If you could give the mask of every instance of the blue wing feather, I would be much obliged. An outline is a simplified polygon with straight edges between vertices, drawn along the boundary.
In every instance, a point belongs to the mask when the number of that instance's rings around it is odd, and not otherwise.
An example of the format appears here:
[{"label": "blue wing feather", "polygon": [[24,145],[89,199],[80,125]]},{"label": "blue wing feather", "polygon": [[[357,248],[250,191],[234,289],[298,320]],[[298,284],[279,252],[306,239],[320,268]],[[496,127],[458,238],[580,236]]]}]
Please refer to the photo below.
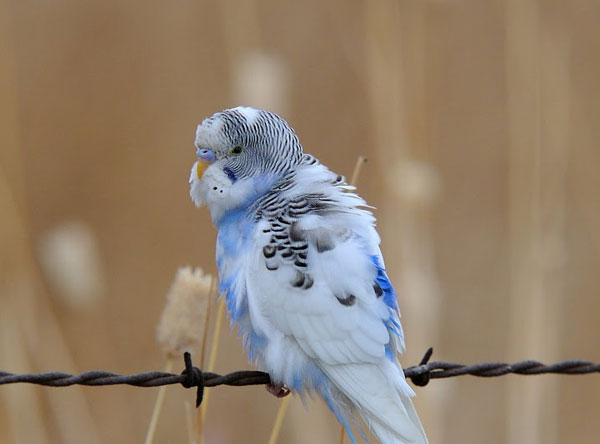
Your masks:
[{"label": "blue wing feather", "polygon": [[[379,256],[372,254],[371,259],[377,270],[376,281],[383,291],[383,301],[388,306],[389,312],[389,316],[384,322],[388,330],[400,338],[402,343],[404,342],[404,335],[402,327],[398,319],[398,310],[397,295],[388,277],[385,269],[382,265]],[[386,346],[386,354],[390,360],[396,359],[388,343]]]}]

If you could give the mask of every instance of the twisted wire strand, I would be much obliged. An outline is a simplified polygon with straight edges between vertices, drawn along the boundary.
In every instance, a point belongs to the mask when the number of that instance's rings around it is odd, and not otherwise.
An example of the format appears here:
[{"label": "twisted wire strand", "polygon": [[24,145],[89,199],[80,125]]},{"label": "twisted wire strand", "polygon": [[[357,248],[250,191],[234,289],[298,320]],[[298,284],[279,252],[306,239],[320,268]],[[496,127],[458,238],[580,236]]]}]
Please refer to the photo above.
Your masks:
[{"label": "twisted wire strand", "polygon": [[[180,384],[187,388],[197,387],[197,407],[202,402],[204,387],[213,387],[222,385],[235,386],[242,386],[270,384],[271,380],[268,374],[260,371],[238,371],[222,375],[211,372],[203,372],[192,364],[190,353],[184,353],[184,360],[186,368],[181,374],[175,374],[155,371],[129,375],[122,375],[106,371],[94,370],[75,375],[61,372],[50,372],[35,374],[15,374],[0,370],[0,384],[27,383],[55,387],[63,387],[73,385],[99,386],[124,384],[139,387],[153,387],[165,385]],[[404,375],[416,385],[425,386],[433,379],[447,378],[468,375],[483,377],[496,377],[510,374],[529,375],[552,374],[576,375],[600,373],[600,364],[581,360],[567,360],[547,365],[531,359],[510,364],[499,362],[484,362],[471,365],[439,361],[428,362],[433,351],[430,347],[419,364],[404,369]]]},{"label": "twisted wire strand", "polygon": [[[29,383],[46,386],[57,387],[64,387],[74,385],[96,386],[115,385],[129,385],[139,387],[153,387],[165,385],[182,384],[186,381],[187,375],[180,375],[156,371],[130,375],[121,375],[106,371],[94,370],[75,375],[59,372],[48,372],[36,374],[14,374],[0,370],[0,385],[16,383]],[[270,379],[268,374],[258,371],[238,371],[224,375],[208,372],[202,372],[205,387],[212,387],[221,385],[238,386],[268,384]]]}]

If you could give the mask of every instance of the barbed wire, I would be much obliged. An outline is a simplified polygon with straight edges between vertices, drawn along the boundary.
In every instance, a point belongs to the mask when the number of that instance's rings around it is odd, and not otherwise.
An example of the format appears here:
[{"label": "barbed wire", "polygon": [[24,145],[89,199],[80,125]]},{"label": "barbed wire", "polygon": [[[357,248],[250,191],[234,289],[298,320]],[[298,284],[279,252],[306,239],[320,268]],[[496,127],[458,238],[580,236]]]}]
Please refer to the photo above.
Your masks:
[{"label": "barbed wire", "polygon": [[[18,383],[30,383],[44,386],[59,387],[74,385],[96,386],[115,385],[129,385],[139,387],[152,387],[179,384],[186,388],[197,387],[196,406],[201,404],[205,387],[213,387],[222,385],[235,386],[266,385],[271,383],[270,375],[260,371],[238,371],[222,375],[210,372],[203,372],[192,364],[191,356],[187,351],[184,355],[185,369],[179,374],[155,371],[130,375],[121,375],[107,371],[93,370],[76,375],[60,372],[50,372],[34,374],[14,374],[0,370],[0,385]],[[429,348],[419,364],[404,369],[404,375],[418,386],[425,386],[433,379],[438,379],[469,375],[481,377],[496,377],[509,374],[530,375],[553,374],[576,375],[595,373],[600,373],[600,364],[581,360],[567,360],[548,365],[532,360],[521,361],[511,364],[500,362],[484,362],[471,365],[440,361],[429,362],[434,349]]]}]

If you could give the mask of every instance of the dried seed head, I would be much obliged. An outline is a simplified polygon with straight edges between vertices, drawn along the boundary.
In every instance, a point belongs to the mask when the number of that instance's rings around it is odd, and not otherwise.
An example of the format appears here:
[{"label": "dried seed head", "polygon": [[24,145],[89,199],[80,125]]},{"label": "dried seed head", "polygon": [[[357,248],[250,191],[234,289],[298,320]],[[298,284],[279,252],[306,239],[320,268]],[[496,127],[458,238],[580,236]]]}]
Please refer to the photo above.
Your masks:
[{"label": "dried seed head", "polygon": [[157,341],[169,357],[175,357],[186,351],[192,352],[200,349],[205,329],[209,307],[209,300],[211,296],[212,276],[206,274],[199,268],[192,270],[190,266],[179,269],[167,295],[167,301],[157,328]]},{"label": "dried seed head", "polygon": [[437,170],[429,163],[417,161],[405,161],[392,168],[392,173],[388,178],[392,183],[397,192],[410,204],[426,207],[434,203],[441,193],[442,189],[442,185],[441,178]]},{"label": "dried seed head", "polygon": [[90,311],[97,307],[104,292],[104,278],[101,265],[100,252],[95,234],[89,226],[81,222],[75,221],[65,221],[55,227],[44,236],[40,244],[39,253],[40,262],[44,273],[59,298],[71,308]]},{"label": "dried seed head", "polygon": [[239,68],[234,71],[234,95],[237,103],[247,103],[259,108],[274,110],[282,114],[286,114],[289,84],[289,73],[283,60],[275,55],[262,51],[249,51],[236,59],[236,66]]}]

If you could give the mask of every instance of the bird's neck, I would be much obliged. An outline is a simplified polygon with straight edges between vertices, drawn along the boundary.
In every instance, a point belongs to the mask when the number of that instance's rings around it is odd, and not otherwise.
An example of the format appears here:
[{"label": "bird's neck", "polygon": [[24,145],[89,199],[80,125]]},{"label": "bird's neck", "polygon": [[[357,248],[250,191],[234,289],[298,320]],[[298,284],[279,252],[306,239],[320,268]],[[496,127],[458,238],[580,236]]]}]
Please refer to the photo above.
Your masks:
[{"label": "bird's neck", "polygon": [[253,220],[259,203],[281,183],[282,177],[270,175],[264,175],[262,176],[240,180],[231,186],[230,191],[230,198],[226,201],[228,206],[220,205],[210,206],[211,217],[214,224],[219,230],[226,225],[229,226],[233,223],[246,219]]}]

